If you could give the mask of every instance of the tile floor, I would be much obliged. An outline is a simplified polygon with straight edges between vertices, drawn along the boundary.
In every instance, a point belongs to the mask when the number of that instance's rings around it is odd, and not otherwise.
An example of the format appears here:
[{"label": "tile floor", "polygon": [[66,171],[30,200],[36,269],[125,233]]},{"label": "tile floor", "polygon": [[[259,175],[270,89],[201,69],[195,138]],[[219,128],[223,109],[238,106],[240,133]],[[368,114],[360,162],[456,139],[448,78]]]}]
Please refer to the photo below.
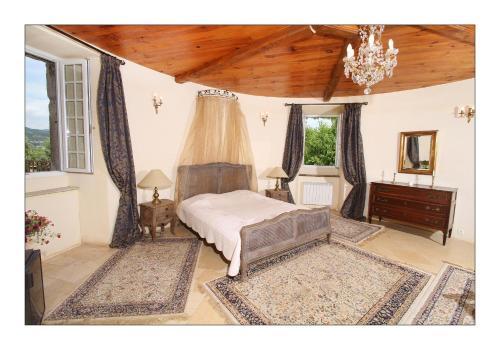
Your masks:
[{"label": "tile floor", "polygon": [[[469,269],[474,269],[475,255],[474,245],[463,241],[450,238],[445,247],[441,245],[442,234],[383,221],[387,229],[360,244],[362,248],[377,254],[418,268],[436,274],[444,261],[459,265]],[[103,324],[225,324],[232,323],[230,318],[226,315],[223,309],[207,292],[204,286],[205,282],[224,275],[228,266],[210,245],[203,244],[200,253],[185,311],[183,315],[147,316],[54,322],[58,323]],[[113,254],[115,250],[106,246],[84,245],[44,261],[43,266],[47,315],[80,285],[103,263]],[[176,236],[191,236],[194,234],[181,225],[176,228]]]}]

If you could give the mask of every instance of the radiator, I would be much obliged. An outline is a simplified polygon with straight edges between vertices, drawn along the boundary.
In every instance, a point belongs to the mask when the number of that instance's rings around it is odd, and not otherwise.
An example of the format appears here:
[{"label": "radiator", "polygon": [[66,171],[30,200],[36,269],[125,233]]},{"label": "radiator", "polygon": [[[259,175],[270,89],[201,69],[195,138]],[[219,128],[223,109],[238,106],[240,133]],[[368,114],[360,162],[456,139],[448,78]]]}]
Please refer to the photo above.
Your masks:
[{"label": "radiator", "polygon": [[332,206],[333,188],[332,183],[314,182],[303,182],[303,189],[302,204],[323,205]]}]

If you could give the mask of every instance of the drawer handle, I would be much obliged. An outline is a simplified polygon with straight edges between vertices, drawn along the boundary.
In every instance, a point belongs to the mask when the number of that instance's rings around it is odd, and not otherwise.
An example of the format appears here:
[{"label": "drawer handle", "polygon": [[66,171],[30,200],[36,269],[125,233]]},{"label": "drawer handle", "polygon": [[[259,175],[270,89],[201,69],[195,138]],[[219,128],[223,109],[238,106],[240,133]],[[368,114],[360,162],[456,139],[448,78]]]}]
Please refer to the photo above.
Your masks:
[{"label": "drawer handle", "polygon": [[[439,224],[439,221],[437,220],[432,220],[432,223],[435,224]],[[425,218],[426,223],[427,222],[431,222],[431,219],[427,218]]]},{"label": "drawer handle", "polygon": [[425,209],[428,210],[439,212],[440,210],[440,208],[439,207],[433,208],[429,206],[426,206]]},{"label": "drawer handle", "polygon": [[386,202],[384,203],[388,202],[388,200],[384,198],[377,198],[379,202]]}]

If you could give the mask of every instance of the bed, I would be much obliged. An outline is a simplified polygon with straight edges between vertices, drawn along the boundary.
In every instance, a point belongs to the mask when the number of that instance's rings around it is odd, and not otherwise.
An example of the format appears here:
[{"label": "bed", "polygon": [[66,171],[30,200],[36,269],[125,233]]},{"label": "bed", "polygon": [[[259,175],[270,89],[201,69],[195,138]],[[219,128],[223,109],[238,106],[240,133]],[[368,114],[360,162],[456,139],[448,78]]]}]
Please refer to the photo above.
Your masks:
[{"label": "bed", "polygon": [[331,233],[330,220],[330,211],[328,207],[311,209],[303,208],[296,205],[269,198],[254,192],[250,191],[251,166],[225,163],[212,163],[201,165],[187,165],[178,167],[178,197],[177,216],[186,225],[194,230],[209,243],[213,243],[230,262],[227,275],[235,276],[240,272],[242,280],[247,278],[248,265],[253,262],[285,250],[325,236],[330,240]]}]

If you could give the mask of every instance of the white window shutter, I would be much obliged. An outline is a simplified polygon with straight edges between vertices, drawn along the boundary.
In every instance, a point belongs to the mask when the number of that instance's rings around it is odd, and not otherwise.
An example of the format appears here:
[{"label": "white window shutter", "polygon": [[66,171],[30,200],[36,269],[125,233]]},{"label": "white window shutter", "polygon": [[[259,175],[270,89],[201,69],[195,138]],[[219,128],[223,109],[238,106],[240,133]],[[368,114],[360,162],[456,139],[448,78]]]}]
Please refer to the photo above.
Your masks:
[{"label": "white window shutter", "polygon": [[91,121],[89,103],[88,64],[87,60],[77,59],[70,60],[61,60],[59,63],[59,71],[60,83],[59,90],[61,117],[60,123],[61,129],[62,170],[70,172],[92,173],[93,169],[91,138]]}]

